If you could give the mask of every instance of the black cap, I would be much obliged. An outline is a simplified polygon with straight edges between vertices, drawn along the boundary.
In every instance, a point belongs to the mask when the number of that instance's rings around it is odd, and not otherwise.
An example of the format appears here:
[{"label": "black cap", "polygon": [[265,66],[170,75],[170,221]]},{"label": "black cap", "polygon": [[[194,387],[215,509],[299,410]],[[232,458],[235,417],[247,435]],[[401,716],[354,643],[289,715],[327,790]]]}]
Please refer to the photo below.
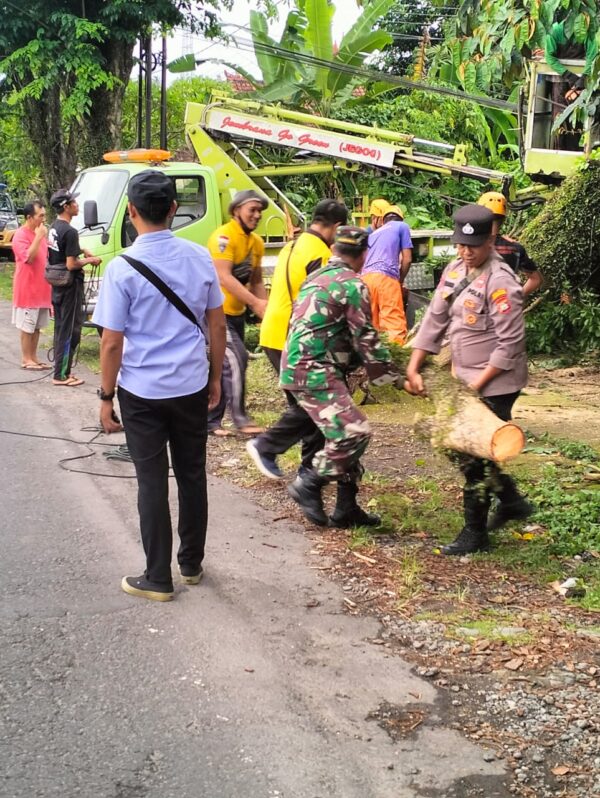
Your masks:
[{"label": "black cap", "polygon": [[63,188],[60,188],[51,195],[50,202],[52,208],[57,211],[62,212],[65,206],[74,200],[74,199],[80,195],[77,193],[73,193],[67,189]]},{"label": "black cap", "polygon": [[232,215],[234,210],[239,207],[252,201],[256,201],[261,203],[262,210],[265,210],[268,206],[268,201],[265,196],[252,189],[248,189],[246,190],[242,190],[235,194],[228,208],[229,215]]},{"label": "black cap", "polygon": [[177,197],[173,180],[163,173],[157,170],[147,169],[133,176],[129,182],[127,193],[129,201],[138,209],[142,211],[149,211],[152,206],[164,207],[166,211]]},{"label": "black cap", "polygon": [[476,204],[469,204],[457,210],[454,214],[454,232],[452,238],[452,243],[474,246],[479,246],[485,243],[492,233],[492,229],[494,218],[494,214],[489,209]]},{"label": "black cap", "polygon": [[335,244],[343,246],[346,249],[355,249],[358,254],[368,248],[368,232],[360,227],[347,225],[341,226],[337,229],[335,237]]}]

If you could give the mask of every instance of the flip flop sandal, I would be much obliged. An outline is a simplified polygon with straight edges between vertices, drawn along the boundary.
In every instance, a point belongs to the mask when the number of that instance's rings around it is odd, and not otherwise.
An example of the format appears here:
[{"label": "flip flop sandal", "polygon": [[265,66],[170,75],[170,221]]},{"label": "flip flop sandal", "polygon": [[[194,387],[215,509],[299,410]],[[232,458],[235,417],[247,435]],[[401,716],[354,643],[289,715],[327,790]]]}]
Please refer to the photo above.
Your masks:
[{"label": "flip flop sandal", "polygon": [[264,428],[254,425],[247,425],[243,427],[237,429],[238,432],[244,435],[249,435],[254,436],[262,434],[265,430]]},{"label": "flip flop sandal", "polygon": [[76,387],[84,384],[84,380],[76,378],[70,377],[65,380],[53,380],[53,385],[58,386],[72,387]]},{"label": "flip flop sandal", "polygon": [[216,437],[230,437],[234,434],[232,431],[222,428],[217,428],[209,431],[209,435],[210,434]]},{"label": "flip flop sandal", "polygon": [[38,360],[37,364],[41,369],[48,370],[52,368],[51,364],[40,362]]},{"label": "flip flop sandal", "polygon": [[21,368],[25,370],[29,370],[38,371],[45,370],[46,367],[41,364],[23,364],[22,363]]}]

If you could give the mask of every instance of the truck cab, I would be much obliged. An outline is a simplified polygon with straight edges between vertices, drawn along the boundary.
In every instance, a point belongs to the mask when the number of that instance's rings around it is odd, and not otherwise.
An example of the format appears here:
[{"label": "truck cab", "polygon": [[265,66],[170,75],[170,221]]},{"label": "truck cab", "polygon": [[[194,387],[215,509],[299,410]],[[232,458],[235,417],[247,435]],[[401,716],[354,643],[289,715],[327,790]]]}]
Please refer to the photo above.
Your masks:
[{"label": "truck cab", "polygon": [[[228,191],[220,187],[213,167],[193,162],[179,162],[167,160],[154,160],[157,150],[110,153],[118,162],[85,169],[80,173],[70,189],[78,195],[80,214],[72,219],[72,225],[78,230],[81,246],[103,259],[99,270],[94,270],[86,281],[85,304],[88,317],[93,311],[102,273],[112,259],[133,243],[137,234],[130,221],[127,206],[127,187],[130,179],[139,172],[149,169],[160,171],[172,179],[176,189],[177,210],[170,228],[175,235],[205,246],[209,237],[227,218],[227,208],[237,189],[234,183]],[[278,252],[284,242],[285,215],[271,200],[256,231],[265,237],[270,233],[270,244]],[[276,230],[281,234],[274,238],[272,231]]]},{"label": "truck cab", "polygon": [[146,169],[155,169],[171,177],[175,185],[178,207],[171,228],[175,234],[198,243],[206,243],[210,234],[222,221],[220,200],[212,171],[195,163],[176,163],[166,162],[158,164],[137,161],[127,161],[122,163],[99,166],[83,170],[76,179],[71,189],[76,194],[81,213],[72,220],[72,225],[78,230],[81,245],[103,259],[102,271],[111,260],[135,240],[136,233],[130,222],[127,207],[127,185],[133,176]]}]

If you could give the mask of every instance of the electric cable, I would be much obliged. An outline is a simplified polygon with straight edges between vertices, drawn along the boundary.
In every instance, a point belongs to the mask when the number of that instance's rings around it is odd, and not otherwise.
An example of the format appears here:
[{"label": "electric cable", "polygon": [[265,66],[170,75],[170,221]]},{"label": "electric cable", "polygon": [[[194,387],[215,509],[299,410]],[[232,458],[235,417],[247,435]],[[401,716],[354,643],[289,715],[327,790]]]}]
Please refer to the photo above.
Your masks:
[{"label": "electric cable", "polygon": [[[393,74],[370,68],[360,67],[354,67],[338,62],[318,58],[309,54],[285,48],[278,44],[245,40],[233,37],[236,48],[242,52],[253,54],[259,52],[278,55],[282,60],[305,63],[310,66],[325,68],[330,70],[363,77],[367,80],[383,81],[412,90],[428,91],[455,97],[459,99],[474,102],[484,106],[505,110],[515,113],[517,109],[516,104],[506,100],[510,93],[502,91],[501,97],[491,97],[487,95],[474,95],[447,87],[419,83]],[[237,25],[236,29],[252,34],[251,29],[243,25]],[[208,47],[213,46],[218,43],[213,41]],[[420,40],[421,36],[415,36],[414,40]],[[362,53],[371,57],[374,53]]]},{"label": "electric cable", "polygon": [[[96,427],[96,434],[88,441],[79,441],[75,439],[59,436],[19,432],[11,430],[0,429],[0,434],[37,439],[48,440],[56,440],[71,443],[89,448],[93,446],[106,447],[117,450],[117,451],[123,447],[110,443],[95,440],[104,432]],[[88,453],[81,455],[71,457],[61,458],[58,462],[59,467],[63,470],[75,473],[80,473],[93,476],[120,479],[135,479],[137,475],[133,474],[125,475],[71,468],[64,464],[90,458],[97,453],[90,449]],[[126,460],[122,457],[116,457],[110,459],[118,459],[126,463]],[[82,428],[83,431],[90,428]]]},{"label": "electric cable", "polygon": [[[88,441],[79,441],[69,437],[20,432],[12,430],[0,429],[0,434],[37,439],[61,441],[71,443],[89,448],[93,446],[108,448],[113,451],[101,453],[109,460],[132,463],[127,446],[123,444],[119,445],[95,440],[104,432],[100,427],[83,427],[80,431],[95,431],[95,435]],[[136,474],[114,474],[83,469],[70,468],[64,464],[90,458],[97,453],[92,450],[83,455],[62,458],[57,462],[61,469],[69,472],[116,479],[136,479]],[[169,478],[174,477],[171,466],[169,466]]]},{"label": "electric cable", "polygon": [[[388,72],[369,70],[369,74],[365,73],[364,68],[346,68],[341,62],[337,62],[319,59],[311,55],[281,48],[277,45],[246,41],[233,38],[237,50],[248,55],[254,55],[263,48],[278,48],[281,60],[300,61],[310,66],[327,67],[330,71],[354,74],[367,80],[377,80],[394,84],[407,89],[449,95],[461,100],[473,102],[502,110],[507,110],[512,113],[516,113],[516,105],[508,100],[512,92],[504,91],[496,92],[494,96],[484,95],[470,95],[456,89],[428,84],[419,83]],[[210,59],[198,59],[197,64]],[[237,26],[238,29],[250,30],[242,26]],[[271,54],[268,49],[264,49],[264,54]],[[362,53],[373,57],[374,53]],[[415,40],[419,41],[421,37],[414,36]],[[381,55],[386,51],[382,50],[378,52]],[[214,41],[209,47],[215,45]],[[235,69],[235,65],[229,64]]]},{"label": "electric cable", "polygon": [[39,382],[51,376],[52,376],[53,372],[49,369],[45,374],[40,377],[32,379],[27,380],[13,381],[1,382],[0,387],[10,385],[24,385]]},{"label": "electric cable", "polygon": [[485,106],[513,112],[517,110],[516,104],[484,95],[474,95],[447,87],[424,84],[368,67],[355,67],[350,65],[318,58],[307,54],[270,44],[265,44],[246,39],[236,39],[237,48],[245,52],[257,52],[269,55],[275,55],[285,60],[321,68],[326,68],[331,71],[352,75],[374,81],[383,81],[402,88],[413,90],[430,91],[465,101],[470,101]]},{"label": "electric cable", "polygon": [[73,438],[43,434],[38,434],[21,432],[10,430],[0,429],[0,434],[10,435],[18,437],[24,437],[37,439],[62,441],[79,445],[91,445],[105,447],[114,447],[115,444],[104,442],[97,442],[96,439],[101,432],[101,430],[97,427],[90,428],[86,427],[81,429],[81,431],[95,431],[97,434],[89,441],[79,441]]}]

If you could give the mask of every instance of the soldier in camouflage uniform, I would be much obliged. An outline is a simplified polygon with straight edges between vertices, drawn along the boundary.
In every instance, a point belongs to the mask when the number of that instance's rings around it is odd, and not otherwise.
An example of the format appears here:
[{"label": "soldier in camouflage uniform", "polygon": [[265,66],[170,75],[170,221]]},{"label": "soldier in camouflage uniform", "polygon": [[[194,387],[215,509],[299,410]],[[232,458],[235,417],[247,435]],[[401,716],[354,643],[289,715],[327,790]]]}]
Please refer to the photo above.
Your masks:
[{"label": "soldier in camouflage uniform", "polygon": [[288,489],[308,519],[320,526],[329,522],[323,507],[321,489],[328,481],[338,481],[337,506],[329,520],[333,526],[376,525],[381,519],[363,511],[355,501],[362,469],[359,460],[369,444],[371,433],[368,421],[354,403],[345,381],[346,373],[360,365],[364,366],[371,381],[377,385],[392,383],[399,385],[399,375],[388,350],[381,342],[372,324],[368,289],[358,276],[366,255],[368,234],[358,227],[344,226],[337,230],[332,259],[305,281],[296,300],[289,333],[281,364],[280,383],[309,415],[325,437],[325,447],[314,456],[312,468],[302,472]]}]

